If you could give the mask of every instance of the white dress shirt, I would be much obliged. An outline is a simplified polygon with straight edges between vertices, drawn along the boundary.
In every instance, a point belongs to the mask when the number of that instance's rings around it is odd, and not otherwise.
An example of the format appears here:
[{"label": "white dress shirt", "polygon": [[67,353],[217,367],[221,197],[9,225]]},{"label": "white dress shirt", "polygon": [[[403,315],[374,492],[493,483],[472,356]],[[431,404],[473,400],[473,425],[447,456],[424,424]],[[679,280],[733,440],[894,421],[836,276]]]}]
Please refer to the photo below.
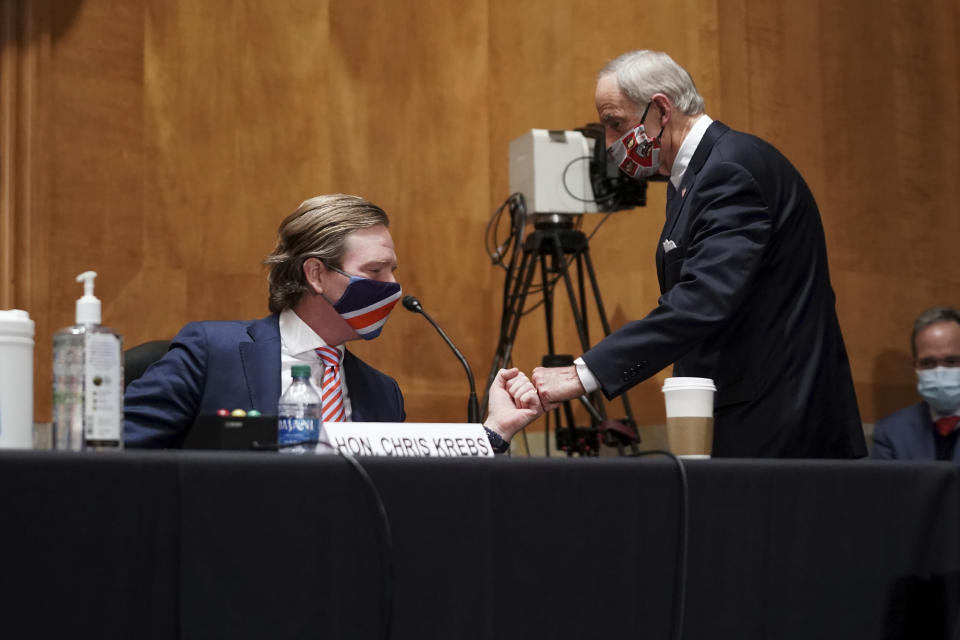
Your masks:
[{"label": "white dress shirt", "polygon": [[671,169],[670,180],[674,187],[679,190],[683,177],[688,166],[708,127],[713,121],[708,115],[703,114],[699,116],[682,142]]},{"label": "white dress shirt", "polygon": [[[311,382],[318,393],[321,393],[324,366],[315,349],[328,344],[319,336],[290,308],[280,312],[279,323],[281,342],[281,395],[292,383],[291,370],[293,365],[306,364],[311,367]],[[346,422],[351,420],[351,404],[345,376],[341,367],[341,388]],[[343,344],[335,347],[343,357],[344,352]]]},{"label": "white dress shirt", "polygon": [[[932,423],[935,424],[940,418],[947,417],[956,416],[960,416],[960,409],[951,414],[941,414],[937,413],[930,407],[930,414]],[[958,428],[960,428],[960,423],[958,423]]]},{"label": "white dress shirt", "polygon": [[[702,114],[696,120],[682,142],[673,163],[671,170],[670,180],[674,187],[679,190],[686,170],[708,127],[713,121],[708,115]],[[588,368],[582,357],[578,357],[574,362],[578,376],[586,392],[590,393],[600,388],[599,382],[594,374]]]}]

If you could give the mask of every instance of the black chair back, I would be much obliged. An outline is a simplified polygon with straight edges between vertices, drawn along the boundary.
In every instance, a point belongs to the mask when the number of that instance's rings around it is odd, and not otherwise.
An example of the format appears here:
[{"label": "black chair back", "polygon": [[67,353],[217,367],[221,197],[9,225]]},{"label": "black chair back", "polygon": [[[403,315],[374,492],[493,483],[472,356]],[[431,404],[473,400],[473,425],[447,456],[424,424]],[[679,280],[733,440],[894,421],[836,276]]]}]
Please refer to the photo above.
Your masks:
[{"label": "black chair back", "polygon": [[124,390],[133,381],[140,377],[151,365],[162,357],[169,350],[170,340],[156,340],[146,342],[126,350],[124,354]]}]

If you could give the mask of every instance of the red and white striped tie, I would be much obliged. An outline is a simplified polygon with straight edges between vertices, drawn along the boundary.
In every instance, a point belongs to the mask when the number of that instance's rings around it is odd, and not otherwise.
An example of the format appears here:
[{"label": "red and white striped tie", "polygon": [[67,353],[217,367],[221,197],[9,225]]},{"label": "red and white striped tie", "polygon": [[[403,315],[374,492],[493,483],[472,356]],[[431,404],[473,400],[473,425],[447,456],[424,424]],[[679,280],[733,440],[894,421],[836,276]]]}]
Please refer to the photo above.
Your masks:
[{"label": "red and white striped tie", "polygon": [[325,366],[322,382],[322,422],[345,422],[345,414],[341,386],[341,369],[340,365],[341,357],[340,351],[333,347],[326,346],[315,349]]}]

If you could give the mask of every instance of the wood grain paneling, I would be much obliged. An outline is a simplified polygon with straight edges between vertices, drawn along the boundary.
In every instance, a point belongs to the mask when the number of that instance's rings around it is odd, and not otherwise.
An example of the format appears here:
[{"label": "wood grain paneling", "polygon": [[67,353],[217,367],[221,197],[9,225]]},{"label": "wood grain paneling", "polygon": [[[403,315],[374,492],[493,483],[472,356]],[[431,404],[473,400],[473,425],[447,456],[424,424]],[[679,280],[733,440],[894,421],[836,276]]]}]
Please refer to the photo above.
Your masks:
[{"label": "wood grain paneling", "polygon": [[[487,9],[483,3],[452,4],[443,0],[394,4],[365,0],[330,4],[331,47],[336,62],[331,71],[331,102],[335,117],[331,140],[339,160],[333,172],[337,189],[366,195],[389,212],[400,265],[397,275],[406,293],[418,296],[427,311],[458,345],[481,378],[492,353],[493,322],[498,312],[487,303],[493,274],[483,251],[483,229],[491,208],[488,196],[490,166],[489,67],[487,56]],[[406,395],[408,420],[464,420],[468,386],[460,364],[425,320],[397,307],[384,334],[374,342],[350,347],[367,360],[397,378]]]},{"label": "wood grain paneling", "polygon": [[273,248],[278,223],[305,198],[331,189],[327,66],[327,13],[323,3],[195,2],[150,2],[145,13],[144,100],[144,146],[147,157],[144,198],[139,217],[142,253],[131,287],[125,292],[132,309],[155,308],[159,316],[137,333],[132,343],[172,334],[188,319],[256,318],[266,314],[266,272],[260,262]]},{"label": "wood grain paneling", "polygon": [[43,5],[37,6],[26,0],[9,0],[0,4],[0,129],[0,277],[0,308],[31,309],[36,295],[43,295],[42,277],[45,271],[45,256],[36,251],[30,238],[44,235],[46,231],[43,221],[33,219],[28,212],[45,207],[47,173],[37,166],[46,145],[46,129],[42,126],[45,104],[44,85],[39,79],[49,58],[51,25],[49,13]]},{"label": "wood grain paneling", "polygon": [[[806,176],[821,206],[838,305],[866,422],[914,400],[907,341],[913,316],[932,304],[960,305],[960,271],[952,246],[960,228],[960,91],[959,10],[954,0],[807,2],[689,0],[651,5],[621,0],[568,2],[487,0],[465,3],[425,0],[394,4],[370,0],[303,2],[148,0],[0,0],[4,17],[0,96],[2,306],[25,306],[37,321],[36,418],[48,421],[51,332],[72,321],[76,273],[96,268],[106,323],[124,333],[128,345],[171,335],[188,320],[259,317],[266,312],[265,271],[260,261],[271,250],[277,223],[305,197],[336,191],[359,193],[383,206],[391,216],[403,284],[460,345],[480,379],[485,378],[497,337],[503,274],[490,265],[482,244],[490,213],[509,195],[507,152],[509,141],[531,128],[572,128],[594,120],[593,85],[597,69],[622,51],[643,47],[666,50],[691,71],[713,117],[765,137],[783,151]],[[412,421],[461,420],[467,389],[458,363],[424,320],[398,308],[381,339],[354,347],[363,357],[400,380]],[[643,316],[658,298],[653,256],[663,217],[664,186],[650,186],[648,207],[612,215],[590,243],[612,326]],[[528,372],[547,349],[540,310],[523,319],[514,358]],[[661,373],[629,392],[642,423],[662,423]],[[557,301],[558,350],[579,354],[564,297]],[[589,233],[601,218],[582,222]]]}]

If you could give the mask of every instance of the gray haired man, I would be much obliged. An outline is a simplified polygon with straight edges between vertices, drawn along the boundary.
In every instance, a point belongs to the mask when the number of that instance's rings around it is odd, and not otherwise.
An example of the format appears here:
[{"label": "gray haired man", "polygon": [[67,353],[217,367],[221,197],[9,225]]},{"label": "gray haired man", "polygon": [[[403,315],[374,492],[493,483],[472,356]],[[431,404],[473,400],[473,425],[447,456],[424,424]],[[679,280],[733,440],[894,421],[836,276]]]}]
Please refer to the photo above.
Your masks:
[{"label": "gray haired man", "polygon": [[644,50],[622,54],[599,71],[595,94],[597,113],[605,129],[609,154],[626,174],[640,180],[659,173],[668,177],[666,222],[656,246],[656,266],[662,295],[656,308],[643,318],[629,323],[591,348],[570,367],[534,369],[532,378],[546,408],[599,388],[610,399],[673,363],[674,375],[712,378],[717,386],[713,455],[720,457],[863,457],[866,449],[848,361],[835,310],[822,225],[815,199],[798,171],[770,144],[711,119],[689,73],[664,53]]}]

